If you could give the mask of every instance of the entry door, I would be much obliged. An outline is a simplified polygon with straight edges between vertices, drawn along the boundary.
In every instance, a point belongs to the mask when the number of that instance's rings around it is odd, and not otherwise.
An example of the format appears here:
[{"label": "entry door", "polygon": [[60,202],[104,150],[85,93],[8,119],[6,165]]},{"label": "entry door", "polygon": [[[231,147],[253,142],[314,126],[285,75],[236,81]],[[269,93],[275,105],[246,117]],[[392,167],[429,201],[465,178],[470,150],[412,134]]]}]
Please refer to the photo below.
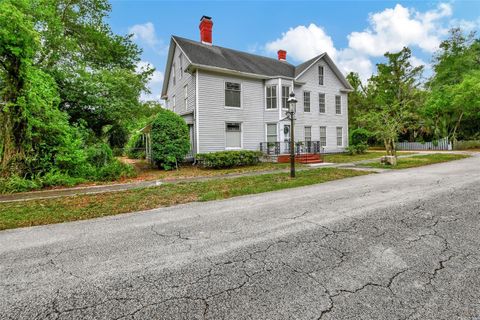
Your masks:
[{"label": "entry door", "polygon": [[290,149],[290,125],[286,124],[284,124],[283,134],[284,138],[283,140],[284,142],[283,148],[285,153],[289,153]]}]

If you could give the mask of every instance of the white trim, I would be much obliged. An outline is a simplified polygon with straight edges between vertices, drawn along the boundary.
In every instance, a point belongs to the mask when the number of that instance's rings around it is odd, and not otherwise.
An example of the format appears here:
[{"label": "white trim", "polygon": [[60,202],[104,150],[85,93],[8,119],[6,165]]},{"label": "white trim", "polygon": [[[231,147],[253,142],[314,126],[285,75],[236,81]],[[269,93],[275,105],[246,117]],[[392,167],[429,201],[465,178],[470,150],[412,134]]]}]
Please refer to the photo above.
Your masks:
[{"label": "white trim", "polygon": [[[336,126],[336,144],[335,142],[336,147],[344,147],[344,127],[342,126]],[[342,143],[341,145],[338,145],[338,128],[340,128],[342,133],[341,139]]]},{"label": "white trim", "polygon": [[[302,97],[303,113],[311,113],[312,111],[312,95],[310,90],[303,90],[302,93]],[[305,93],[308,92],[309,94],[309,111],[305,111]]]},{"label": "white trim", "polygon": [[[278,84],[265,84],[265,96],[264,101],[265,107],[265,111],[277,111],[278,107]],[[267,89],[268,87],[272,87],[275,86],[276,88],[276,104],[275,108],[267,108]]]},{"label": "white trim", "polygon": [[306,68],[297,76],[296,75],[295,80],[300,78],[305,72],[318,62],[326,53],[324,53],[320,55],[316,58],[318,59],[315,59],[313,63],[311,64]]},{"label": "white trim", "polygon": [[279,88],[277,92],[277,101],[278,99],[277,105],[279,113],[279,120],[283,119],[282,118],[282,102],[283,104],[282,97],[282,90],[283,92],[282,84],[282,80],[283,79],[279,78],[278,83],[278,88]]},{"label": "white trim", "polygon": [[[340,116],[344,115],[343,114],[342,101],[342,96],[336,94],[335,97],[334,101],[335,111],[335,115]],[[337,97],[341,98],[340,99],[340,113],[337,113]]]},{"label": "white trim", "polygon": [[[323,115],[327,114],[327,97],[326,93],[322,92],[318,92],[318,108],[319,112],[317,112],[321,115]],[[324,112],[320,112],[320,95],[323,94],[324,102]]]},{"label": "white trim", "polygon": [[196,154],[200,153],[199,150],[200,150],[199,145],[199,95],[199,70],[196,70],[196,74],[195,93],[195,134],[196,139],[195,143],[196,149]]}]

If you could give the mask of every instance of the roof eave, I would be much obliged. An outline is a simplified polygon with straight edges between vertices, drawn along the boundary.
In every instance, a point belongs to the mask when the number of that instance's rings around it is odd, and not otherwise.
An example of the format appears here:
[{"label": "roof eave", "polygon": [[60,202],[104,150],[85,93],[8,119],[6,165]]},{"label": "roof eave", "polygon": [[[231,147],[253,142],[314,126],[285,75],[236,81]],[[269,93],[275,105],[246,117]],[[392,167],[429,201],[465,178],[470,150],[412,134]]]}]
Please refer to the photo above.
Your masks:
[{"label": "roof eave", "polygon": [[189,66],[193,69],[207,70],[208,71],[223,73],[227,74],[232,75],[242,76],[250,78],[266,80],[270,79],[281,78],[291,80],[295,80],[293,79],[295,78],[282,75],[278,75],[272,76],[259,74],[251,73],[240,71],[224,68],[193,63]]}]

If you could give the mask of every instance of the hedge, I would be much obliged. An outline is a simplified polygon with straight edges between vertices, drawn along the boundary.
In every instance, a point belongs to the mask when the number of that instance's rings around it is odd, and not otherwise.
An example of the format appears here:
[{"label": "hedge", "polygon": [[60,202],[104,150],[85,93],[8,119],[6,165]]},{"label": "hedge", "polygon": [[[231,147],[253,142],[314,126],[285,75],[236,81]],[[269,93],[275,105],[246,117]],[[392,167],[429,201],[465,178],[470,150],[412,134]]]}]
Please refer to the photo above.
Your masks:
[{"label": "hedge", "polygon": [[241,151],[225,151],[209,153],[201,154],[197,154],[196,158],[200,165],[206,168],[212,168],[217,169],[224,168],[228,168],[240,166],[245,166],[259,164],[262,153],[258,151],[239,150]]}]

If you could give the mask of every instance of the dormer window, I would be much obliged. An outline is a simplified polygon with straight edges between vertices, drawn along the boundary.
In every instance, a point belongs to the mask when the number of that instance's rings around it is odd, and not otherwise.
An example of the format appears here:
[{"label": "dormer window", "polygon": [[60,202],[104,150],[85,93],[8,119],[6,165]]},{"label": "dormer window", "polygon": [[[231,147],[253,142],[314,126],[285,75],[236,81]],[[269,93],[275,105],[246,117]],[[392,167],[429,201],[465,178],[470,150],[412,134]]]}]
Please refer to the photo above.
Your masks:
[{"label": "dormer window", "polygon": [[324,85],[324,68],[323,66],[319,66],[318,69],[319,85]]}]

